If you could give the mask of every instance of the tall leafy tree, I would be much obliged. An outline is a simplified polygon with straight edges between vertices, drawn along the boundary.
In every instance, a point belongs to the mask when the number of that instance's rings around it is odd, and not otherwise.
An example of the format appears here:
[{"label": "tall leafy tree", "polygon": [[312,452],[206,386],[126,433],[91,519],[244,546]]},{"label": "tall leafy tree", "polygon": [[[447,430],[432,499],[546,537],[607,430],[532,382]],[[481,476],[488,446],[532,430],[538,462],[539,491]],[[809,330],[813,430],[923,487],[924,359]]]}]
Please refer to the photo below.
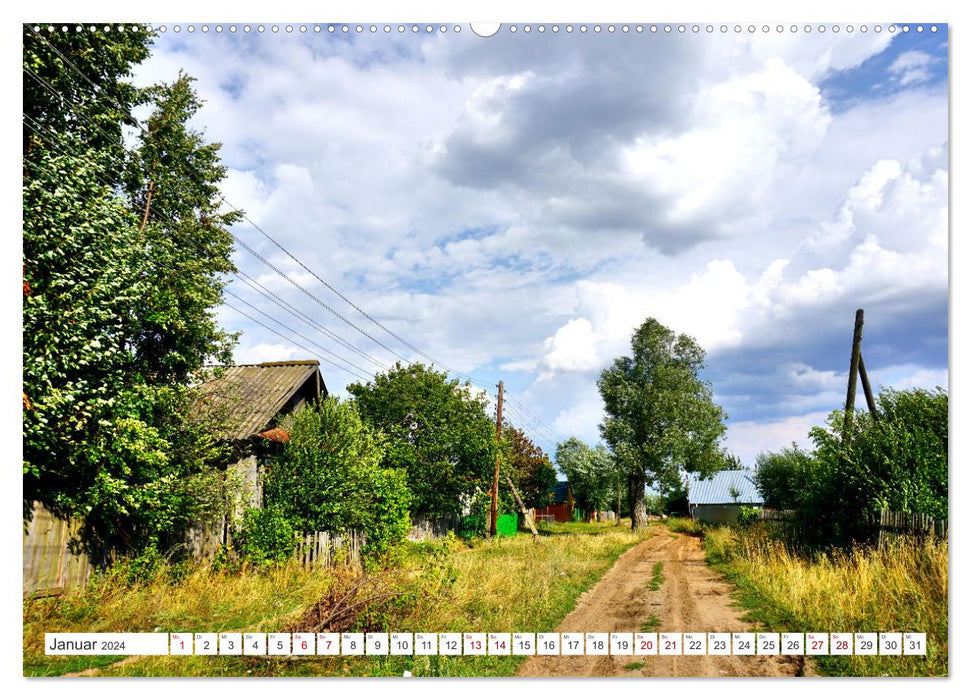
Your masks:
[{"label": "tall leafy tree", "polygon": [[[233,340],[214,324],[212,307],[219,301],[225,272],[231,270],[231,237],[225,228],[237,214],[219,212],[216,187],[224,174],[213,146],[185,126],[198,104],[184,75],[173,84],[140,91],[128,82],[133,65],[147,56],[150,36],[142,32],[53,33],[24,28],[25,99],[23,269],[23,401],[25,517],[31,501],[39,501],[58,514],[83,518],[88,543],[119,548],[163,547],[177,542],[180,531],[212,504],[210,464],[217,452],[207,430],[190,413],[190,377],[208,357],[226,357]],[[127,148],[121,137],[126,127],[140,126],[131,111],[145,102],[153,109],[148,124],[135,135],[136,147]],[[146,219],[139,195],[147,182],[166,183],[155,188],[160,205]],[[154,172],[143,163],[157,153]]]},{"label": "tall leafy tree", "polygon": [[[23,47],[23,109],[26,117],[23,128],[23,150],[26,159],[34,147],[50,140],[48,134],[56,134],[58,140],[75,140],[118,161],[123,158],[124,146],[121,138],[123,128],[137,126],[131,109],[144,100],[144,95],[130,81],[132,67],[148,58],[151,35],[134,27],[122,32],[97,27],[97,31],[61,31],[61,25],[25,24],[22,29]],[[35,133],[39,127],[43,135]]]},{"label": "tall leafy tree", "polygon": [[718,444],[725,430],[725,412],[713,401],[710,385],[699,377],[704,365],[704,351],[692,338],[683,334],[676,334],[650,317],[632,335],[632,355],[618,358],[600,374],[598,386],[605,405],[606,416],[601,428],[602,435],[613,451],[627,478],[628,504],[631,512],[632,529],[646,525],[645,485],[649,484],[664,493],[680,486],[680,470],[706,474],[725,466],[725,457]]},{"label": "tall leafy tree", "polygon": [[485,410],[486,398],[467,385],[448,379],[447,374],[417,363],[406,366],[399,364],[366,384],[351,384],[347,389],[355,399],[363,419],[389,437],[389,442],[382,465],[406,472],[412,496],[412,512],[424,517],[438,517],[458,513],[476,494],[490,490],[496,455],[495,426]]},{"label": "tall leafy tree", "polygon": [[845,428],[841,412],[832,412],[826,427],[812,427],[810,436],[814,443],[815,469],[808,472],[812,480],[802,480],[804,510],[823,517],[832,526],[828,537],[834,541],[864,538],[867,533],[863,517],[874,515],[883,509],[928,515],[941,520],[948,517],[948,395],[942,388],[931,391],[920,389],[882,391],[876,399],[877,415],[857,411],[850,428]]},{"label": "tall leafy tree", "polygon": [[616,480],[617,466],[613,456],[607,448],[600,444],[592,448],[577,438],[571,437],[557,446],[555,457],[560,470],[566,475],[572,489],[577,506],[585,513],[609,508],[616,498]]}]

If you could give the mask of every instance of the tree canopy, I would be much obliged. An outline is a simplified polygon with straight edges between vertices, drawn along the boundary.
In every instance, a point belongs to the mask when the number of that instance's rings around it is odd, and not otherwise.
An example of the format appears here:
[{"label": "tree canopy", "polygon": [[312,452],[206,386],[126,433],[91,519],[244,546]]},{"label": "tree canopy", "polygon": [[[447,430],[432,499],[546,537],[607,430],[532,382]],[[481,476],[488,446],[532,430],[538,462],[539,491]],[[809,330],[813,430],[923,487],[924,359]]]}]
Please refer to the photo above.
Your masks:
[{"label": "tree canopy", "polygon": [[447,374],[417,363],[406,366],[399,364],[365,384],[350,384],[348,390],[355,400],[363,420],[383,433],[389,440],[381,465],[405,471],[412,494],[412,512],[424,517],[440,517],[461,512],[463,503],[468,503],[476,494],[490,490],[497,449],[494,423],[485,411],[486,397],[467,385],[448,379]]},{"label": "tree canopy", "polygon": [[[129,83],[133,66],[146,57],[152,36],[144,32],[37,32],[24,27],[23,279],[23,404],[25,517],[32,501],[39,501],[59,515],[83,518],[88,542],[126,549],[176,544],[181,531],[207,507],[197,490],[212,480],[207,468],[217,454],[209,432],[189,414],[191,377],[208,360],[228,360],[234,339],[216,325],[212,309],[220,301],[226,273],[232,271],[232,239],[226,228],[239,214],[221,211],[217,187],[226,172],[218,160],[218,144],[209,144],[186,124],[199,105],[187,76],[142,90]],[[144,125],[132,115],[136,105],[147,105],[151,115]],[[126,129],[135,129],[131,147],[122,138]],[[155,190],[151,208],[144,193]]]},{"label": "tree canopy", "polygon": [[607,448],[600,444],[592,448],[577,438],[572,437],[557,445],[555,459],[560,469],[566,476],[572,489],[577,507],[585,513],[607,509],[616,501],[618,468],[614,457]]},{"label": "tree canopy", "polygon": [[649,484],[663,492],[678,488],[681,482],[680,470],[705,474],[718,470],[725,465],[725,456],[718,445],[725,429],[725,412],[713,401],[710,385],[699,377],[704,365],[705,352],[691,337],[673,332],[652,318],[648,318],[632,335],[632,355],[617,358],[610,367],[602,371],[598,385],[607,412],[600,430],[627,477],[628,502],[634,529],[647,523],[644,500],[645,484]]},{"label": "tree canopy", "polygon": [[826,425],[813,427],[809,433],[815,448],[807,451],[796,446],[758,456],[756,480],[768,506],[796,511],[804,531],[803,537],[816,543],[843,544],[869,537],[866,516],[875,516],[881,509],[926,515],[939,519],[948,518],[948,398],[945,391],[939,388],[933,392],[921,389],[885,390],[876,397],[877,415],[859,410],[847,426],[843,411],[833,411]]},{"label": "tree canopy", "polygon": [[276,509],[296,530],[340,532],[356,529],[365,532],[369,554],[380,554],[406,537],[410,526],[408,508],[411,498],[404,472],[381,466],[386,447],[384,437],[362,421],[355,404],[331,397],[296,412],[290,424],[290,438],[279,457],[268,468],[264,486],[265,506]]}]

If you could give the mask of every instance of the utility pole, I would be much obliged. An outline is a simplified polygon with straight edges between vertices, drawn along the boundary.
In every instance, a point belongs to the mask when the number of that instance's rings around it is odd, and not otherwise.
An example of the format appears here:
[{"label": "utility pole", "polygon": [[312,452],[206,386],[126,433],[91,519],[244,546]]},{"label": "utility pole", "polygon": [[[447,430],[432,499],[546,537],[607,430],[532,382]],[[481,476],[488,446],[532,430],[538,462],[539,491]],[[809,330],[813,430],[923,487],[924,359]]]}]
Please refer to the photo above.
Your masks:
[{"label": "utility pole", "polygon": [[870,383],[869,382],[865,367],[863,356],[861,353],[859,360],[859,366],[860,378],[869,411],[874,420],[878,418],[878,414]]},{"label": "utility pole", "polygon": [[844,416],[844,439],[852,423],[855,401],[856,385],[857,377],[860,372],[860,348],[862,340],[864,317],[864,310],[859,308],[856,313],[851,355],[851,359]]},{"label": "utility pole", "polygon": [[501,380],[498,385],[496,429],[497,451],[492,490],[492,495],[490,513],[490,523],[489,538],[496,536],[497,530],[498,506],[498,495],[501,454],[502,410],[503,400],[503,383]]}]

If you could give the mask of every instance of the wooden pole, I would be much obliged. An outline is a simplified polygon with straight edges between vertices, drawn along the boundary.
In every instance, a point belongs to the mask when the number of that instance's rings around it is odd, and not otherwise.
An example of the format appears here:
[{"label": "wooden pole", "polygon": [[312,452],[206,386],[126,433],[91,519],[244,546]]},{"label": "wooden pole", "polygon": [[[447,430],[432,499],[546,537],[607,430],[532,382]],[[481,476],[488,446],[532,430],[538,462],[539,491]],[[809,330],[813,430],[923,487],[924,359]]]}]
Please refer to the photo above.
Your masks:
[{"label": "wooden pole", "polygon": [[496,429],[497,451],[492,490],[489,537],[495,537],[497,532],[499,475],[501,457],[501,441],[502,419],[503,389],[503,383],[501,380],[498,385],[497,408]]},{"label": "wooden pole", "polygon": [[862,338],[864,312],[861,308],[856,311],[851,357],[850,369],[849,373],[845,408],[844,423],[844,436],[852,424],[852,420],[855,403],[856,383],[858,373],[859,375],[860,353],[860,349]]},{"label": "wooden pole", "polygon": [[524,521],[531,531],[535,541],[538,537],[538,532],[517,490],[508,474],[505,474],[505,479],[513,494],[517,502],[524,517]]},{"label": "wooden pole", "polygon": [[865,396],[868,408],[871,415],[875,420],[878,416],[877,409],[872,392],[866,371],[862,353],[859,358],[859,371],[861,383]]}]

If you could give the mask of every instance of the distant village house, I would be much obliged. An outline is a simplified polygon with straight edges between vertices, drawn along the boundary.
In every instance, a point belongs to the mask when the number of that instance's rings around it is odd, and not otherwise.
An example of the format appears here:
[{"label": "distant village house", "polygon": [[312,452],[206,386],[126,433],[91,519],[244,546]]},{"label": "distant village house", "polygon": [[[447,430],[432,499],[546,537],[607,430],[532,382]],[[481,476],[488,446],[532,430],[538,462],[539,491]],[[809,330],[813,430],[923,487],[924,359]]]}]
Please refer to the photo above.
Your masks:
[{"label": "distant village house", "polygon": [[710,478],[703,479],[694,474],[688,474],[687,495],[689,514],[695,520],[717,523],[736,522],[743,506],[762,508],[763,499],[756,485],[753,472],[746,470],[727,470],[714,473]]}]

